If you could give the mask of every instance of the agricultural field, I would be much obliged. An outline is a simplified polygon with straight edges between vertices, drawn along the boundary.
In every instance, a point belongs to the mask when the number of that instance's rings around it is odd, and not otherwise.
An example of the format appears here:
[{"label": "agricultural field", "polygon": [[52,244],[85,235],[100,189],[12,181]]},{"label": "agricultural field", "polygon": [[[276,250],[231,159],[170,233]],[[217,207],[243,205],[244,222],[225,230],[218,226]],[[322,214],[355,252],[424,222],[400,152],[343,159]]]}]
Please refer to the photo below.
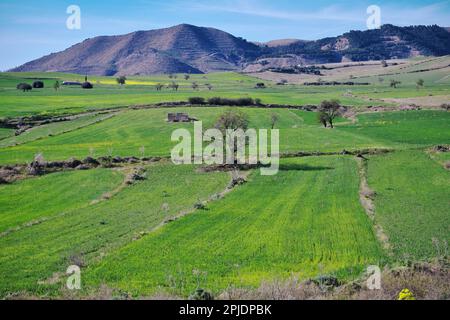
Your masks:
[{"label": "agricultural field", "polygon": [[[128,77],[125,85],[119,85],[113,77],[88,77],[95,87],[91,91],[76,87],[52,88],[56,81],[84,81],[84,75],[53,73],[0,73],[0,298],[98,299],[106,289],[110,298],[188,298],[200,287],[218,298],[231,289],[253,290],[262,284],[295,279],[301,282],[322,277],[336,279],[342,284],[365,280],[367,266],[375,265],[385,269],[448,260],[450,193],[450,113],[439,105],[450,102],[449,56],[438,58],[420,58],[388,62],[388,68],[372,62],[361,65],[329,64],[324,72],[323,81],[343,81],[370,82],[369,86],[304,86],[302,82],[318,80],[309,76],[301,79],[290,78],[287,85],[277,85],[275,75],[226,72],[201,75],[164,75]],[[176,165],[169,159],[175,143],[170,138],[175,129],[195,130],[192,122],[168,123],[168,113],[183,113],[202,122],[204,130],[214,128],[226,112],[236,113],[248,120],[248,128],[279,130],[281,161],[278,175],[262,176],[258,167],[211,168],[203,165]],[[345,110],[335,120],[333,129],[323,127],[314,108],[330,99],[338,99]],[[192,97],[249,98],[260,99],[262,104],[236,106],[186,103]],[[81,267],[82,289],[73,293],[66,288],[67,269],[71,264]],[[15,88],[18,83],[35,81],[42,80],[46,88],[23,92]],[[403,82],[397,89],[389,85],[391,78]],[[173,81],[179,85],[178,91],[166,88]],[[417,88],[417,79],[424,79],[424,87]],[[255,89],[259,82],[265,82],[265,89]],[[160,92],[155,89],[158,84],[165,85]],[[272,109],[268,104],[283,105]]]},{"label": "agricultural field", "polygon": [[[93,285],[105,283],[136,296],[155,294],[155,288],[186,296],[196,290],[197,281],[217,294],[231,286],[256,286],[265,279],[284,279],[295,276],[305,278],[322,273],[339,275],[342,279],[350,279],[361,272],[361,266],[379,263],[383,258],[383,254],[374,234],[369,220],[359,203],[358,194],[358,176],[355,159],[331,157],[329,158],[291,159],[282,162],[280,173],[274,177],[252,176],[249,183],[215,203],[161,229],[157,232],[118,251],[87,270],[87,282]],[[258,197],[259,201],[247,201]]]},{"label": "agricultural field", "polygon": [[393,247],[394,254],[400,260],[428,259],[441,254],[446,250],[446,245],[450,240],[450,218],[449,214],[450,198],[450,172],[441,165],[433,161],[424,151],[403,151],[387,155],[376,157],[369,162],[368,175],[368,183],[377,193],[375,202],[377,210],[377,219],[386,232]]}]

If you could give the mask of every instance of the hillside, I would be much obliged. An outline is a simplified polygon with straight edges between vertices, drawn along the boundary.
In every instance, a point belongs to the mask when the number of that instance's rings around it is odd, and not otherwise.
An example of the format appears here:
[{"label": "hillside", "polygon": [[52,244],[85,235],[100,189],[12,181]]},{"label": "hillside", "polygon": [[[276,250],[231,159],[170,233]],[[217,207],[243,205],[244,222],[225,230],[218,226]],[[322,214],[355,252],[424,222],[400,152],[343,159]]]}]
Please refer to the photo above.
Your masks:
[{"label": "hillside", "polygon": [[19,72],[40,71],[63,72],[96,75],[144,75],[170,73],[206,73],[218,71],[236,71],[241,70],[256,72],[269,68],[282,68],[300,64],[333,63],[348,61],[363,61],[387,59],[400,59],[418,56],[441,56],[450,54],[450,33],[445,29],[438,26],[423,26],[401,27],[386,25],[379,30],[359,31],[351,31],[341,36],[312,41],[277,40],[258,45],[216,29],[184,24],[160,30],[141,31],[119,36],[105,36],[88,39],[61,52],[52,54],[25,64],[13,70]]},{"label": "hillside", "polygon": [[97,75],[112,75],[123,74],[130,75],[168,73],[202,73],[227,70],[237,70],[246,58],[254,57],[258,50],[257,46],[219,30],[210,28],[204,28],[183,24],[171,28],[147,31],[140,31],[120,36],[105,36],[88,39],[61,52],[52,54],[25,64],[12,71],[53,71]]}]

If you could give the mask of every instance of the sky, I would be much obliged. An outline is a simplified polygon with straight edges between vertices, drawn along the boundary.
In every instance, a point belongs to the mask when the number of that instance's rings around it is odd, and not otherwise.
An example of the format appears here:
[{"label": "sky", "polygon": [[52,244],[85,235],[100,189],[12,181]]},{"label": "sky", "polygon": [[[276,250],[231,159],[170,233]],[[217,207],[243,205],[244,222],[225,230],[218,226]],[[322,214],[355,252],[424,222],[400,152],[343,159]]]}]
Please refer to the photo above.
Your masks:
[{"label": "sky", "polygon": [[[0,70],[4,71],[45,55],[63,50],[85,39],[101,35],[118,35],[140,30],[158,29],[184,23],[217,28],[252,41],[264,42],[269,40],[290,38],[313,40],[331,36],[336,36],[351,30],[367,30],[367,8],[371,5],[378,5],[381,10],[381,24],[389,23],[401,26],[423,24],[427,25],[434,24],[450,27],[450,0],[433,1],[425,0],[399,0],[395,1],[379,0],[343,0],[339,1],[319,0],[155,0],[111,0],[105,1],[83,0],[0,0]],[[71,5],[77,5],[80,9],[81,29],[69,30],[65,23],[70,16],[66,9]]]}]

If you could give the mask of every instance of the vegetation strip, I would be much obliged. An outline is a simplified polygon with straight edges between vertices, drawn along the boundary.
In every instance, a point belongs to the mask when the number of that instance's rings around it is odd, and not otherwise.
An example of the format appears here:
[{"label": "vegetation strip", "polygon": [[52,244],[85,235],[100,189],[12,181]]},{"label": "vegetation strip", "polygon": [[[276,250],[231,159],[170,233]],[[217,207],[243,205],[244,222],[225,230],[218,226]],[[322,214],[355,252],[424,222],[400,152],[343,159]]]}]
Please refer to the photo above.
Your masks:
[{"label": "vegetation strip", "polygon": [[369,186],[367,181],[368,167],[367,163],[369,160],[362,157],[358,157],[357,160],[360,178],[360,201],[367,214],[373,223],[375,232],[378,239],[383,246],[387,253],[391,256],[393,255],[392,250],[392,246],[390,245],[388,236],[385,233],[382,226],[377,223],[376,214],[376,210],[374,202],[374,198],[376,197],[376,192],[372,190]]}]

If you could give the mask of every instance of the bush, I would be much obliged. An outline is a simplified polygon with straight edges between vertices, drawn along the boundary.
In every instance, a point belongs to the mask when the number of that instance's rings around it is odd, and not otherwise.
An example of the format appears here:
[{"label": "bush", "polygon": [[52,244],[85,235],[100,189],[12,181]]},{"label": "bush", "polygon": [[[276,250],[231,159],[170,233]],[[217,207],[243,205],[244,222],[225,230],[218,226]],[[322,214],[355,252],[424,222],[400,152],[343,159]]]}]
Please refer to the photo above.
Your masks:
[{"label": "bush", "polygon": [[246,98],[248,97],[235,99],[222,98],[218,97],[214,97],[209,99],[208,100],[208,104],[212,105],[229,106],[251,106],[255,105],[255,101],[251,98]]},{"label": "bush", "polygon": [[26,83],[21,83],[17,85],[17,89],[20,90],[24,91],[23,92],[27,91],[31,91],[32,90],[32,86]]},{"label": "bush", "polygon": [[201,105],[205,104],[205,99],[201,97],[190,97],[188,100],[190,104],[195,105]]},{"label": "bush", "polygon": [[35,81],[32,86],[34,87],[32,88],[39,88],[37,89],[41,88],[44,88],[44,82],[40,81]]},{"label": "bush", "polygon": [[85,89],[93,89],[93,87],[92,83],[88,82],[85,82],[82,84],[82,88]]},{"label": "bush", "polygon": [[450,104],[443,104],[442,103],[441,108],[447,111],[450,111]]}]

